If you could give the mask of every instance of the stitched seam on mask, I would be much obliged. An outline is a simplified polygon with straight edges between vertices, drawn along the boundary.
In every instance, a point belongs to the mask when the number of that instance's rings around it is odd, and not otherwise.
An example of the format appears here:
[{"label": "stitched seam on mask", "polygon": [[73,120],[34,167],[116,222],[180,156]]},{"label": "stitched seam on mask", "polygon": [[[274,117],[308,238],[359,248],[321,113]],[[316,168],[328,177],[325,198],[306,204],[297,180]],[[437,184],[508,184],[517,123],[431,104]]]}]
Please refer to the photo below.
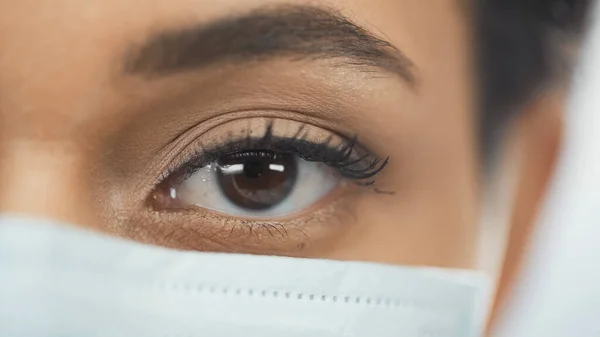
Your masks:
[{"label": "stitched seam on mask", "polygon": [[434,311],[441,311],[454,310],[457,306],[452,303],[445,303],[441,306],[431,304],[426,302],[408,298],[395,298],[380,296],[333,295],[312,293],[307,293],[295,291],[269,290],[259,290],[251,288],[214,286],[173,283],[163,283],[159,285],[159,289],[163,291],[176,291],[202,293],[207,294],[225,296],[242,296],[258,298],[278,298],[288,300],[300,300],[305,301],[338,303],[375,306],[393,308],[413,308]]}]

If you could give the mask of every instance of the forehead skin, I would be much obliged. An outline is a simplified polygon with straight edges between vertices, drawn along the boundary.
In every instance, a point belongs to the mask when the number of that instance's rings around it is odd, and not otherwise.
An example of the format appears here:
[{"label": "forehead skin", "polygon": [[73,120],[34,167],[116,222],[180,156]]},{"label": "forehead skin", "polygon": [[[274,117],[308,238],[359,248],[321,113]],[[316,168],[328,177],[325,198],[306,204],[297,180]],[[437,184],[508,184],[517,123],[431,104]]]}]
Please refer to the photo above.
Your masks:
[{"label": "forehead skin", "polygon": [[[379,202],[382,212],[375,212],[370,218],[373,223],[393,223],[393,209],[400,203],[405,210],[403,221],[421,224],[403,232],[404,236],[418,239],[400,243],[384,230],[355,234],[364,238],[372,236],[374,240],[364,240],[367,250],[375,256],[388,245],[406,247],[405,251],[429,254],[459,252],[443,261],[432,258],[415,259],[442,265],[469,265],[475,220],[476,166],[470,48],[470,26],[459,6],[452,0],[330,0],[326,1],[238,0],[207,1],[203,0],[87,0],[0,0],[0,187],[0,211],[23,212],[77,222],[96,222],[94,204],[103,203],[89,194],[89,176],[98,170],[97,155],[114,145],[116,141],[146,131],[133,128],[125,135],[123,130],[135,121],[150,128],[164,122],[163,116],[140,113],[140,109],[132,109],[131,97],[158,101],[182,84],[148,83],[122,75],[123,58],[133,46],[140,45],[152,34],[163,30],[204,23],[271,4],[309,4],[338,10],[366,29],[396,46],[413,62],[417,83],[414,89],[385,79],[372,85],[368,81],[328,82],[332,87],[347,85],[381,102],[381,108],[347,118],[350,124],[363,126],[361,132],[395,159],[390,169],[406,172],[399,185],[413,186],[409,197],[395,196],[393,201]],[[421,238],[433,238],[427,249],[421,249]],[[360,103],[360,96],[348,97],[348,104]],[[397,253],[403,258],[389,261],[410,260],[405,253]],[[302,74],[311,77],[311,69]]]},{"label": "forehead skin", "polygon": [[[150,33],[168,27],[202,22],[269,4],[290,3],[306,4],[306,1],[249,0],[201,1],[169,1],[137,0],[124,2],[115,0],[103,1],[4,1],[0,2],[1,15],[0,38],[0,105],[3,119],[15,120],[2,134],[13,133],[24,136],[35,130],[35,135],[60,139],[67,136],[75,129],[100,115],[107,121],[109,112],[98,109],[113,77],[120,66],[119,60],[132,43],[139,43]],[[464,57],[464,21],[456,7],[443,0],[430,1],[425,4],[416,0],[390,1],[365,1],[330,1],[313,3],[339,9],[359,24],[384,37],[407,53],[419,68],[419,75],[427,86],[437,83],[446,85],[441,78],[453,76],[443,66],[457,63],[447,59]],[[55,125],[51,129],[40,125]],[[455,73],[465,69],[457,68]]]}]

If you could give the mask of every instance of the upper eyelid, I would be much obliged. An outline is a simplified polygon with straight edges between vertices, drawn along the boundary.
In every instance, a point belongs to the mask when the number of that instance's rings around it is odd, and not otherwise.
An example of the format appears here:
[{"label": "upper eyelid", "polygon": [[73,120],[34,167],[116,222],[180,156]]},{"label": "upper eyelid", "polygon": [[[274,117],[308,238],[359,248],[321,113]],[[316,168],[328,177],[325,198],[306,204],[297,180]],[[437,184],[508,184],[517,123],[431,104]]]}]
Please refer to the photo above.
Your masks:
[{"label": "upper eyelid", "polygon": [[[245,134],[245,136],[240,138],[233,138],[230,134],[228,137],[227,144],[231,144],[250,140],[255,141],[264,142],[272,138],[292,140],[299,139],[317,145],[329,145],[333,139],[338,139],[339,141],[338,147],[344,148],[348,147],[348,150],[360,149],[360,153],[368,155],[375,158],[381,158],[381,156],[364,144],[358,140],[358,137],[355,132],[352,136],[342,132],[328,130],[328,137],[322,142],[312,142],[308,140],[306,130],[308,128],[313,127],[322,128],[308,123],[295,120],[290,120],[291,122],[301,124],[294,133],[292,137],[273,136],[273,127],[275,124],[274,120],[278,118],[271,118],[268,123],[265,132],[262,136],[249,136],[249,134]],[[221,148],[224,146],[215,146],[204,151],[206,152],[210,152],[215,149]]]},{"label": "upper eyelid", "polygon": [[[312,138],[318,129],[321,134],[332,135],[340,139],[353,139],[347,135],[357,133],[343,125],[333,124],[314,115],[306,115],[301,112],[286,110],[281,111],[277,110],[257,110],[255,115],[248,115],[256,110],[244,110],[220,115],[214,119],[210,119],[189,128],[164,147],[156,154],[154,165],[148,166],[148,171],[145,175],[153,179],[140,183],[137,188],[142,194],[147,194],[154,190],[161,184],[204,150],[218,147],[213,144],[225,143],[224,139],[220,142],[214,139],[232,138],[225,134],[241,134],[249,130],[251,124],[254,129],[262,123],[274,123],[277,135],[281,133],[281,123],[289,127],[296,124],[297,128],[293,128],[294,134],[301,130],[309,130]],[[374,151],[363,142],[359,142],[361,150],[375,158],[381,158],[380,154]],[[262,131],[254,134],[262,136]]]},{"label": "upper eyelid", "polygon": [[[250,150],[258,150],[289,151],[306,160],[324,163],[339,171],[341,175],[348,179],[362,181],[359,185],[370,185],[375,181],[367,181],[381,172],[387,165],[389,158],[381,159],[365,150],[355,150],[361,147],[353,138],[337,146],[330,146],[326,143],[311,142],[296,138],[273,137],[269,135],[268,140],[278,145],[264,143],[264,138],[244,138],[230,141],[224,145],[220,145],[212,149],[202,151],[179,167],[176,171],[183,170],[184,174],[189,176],[199,169],[215,161],[218,157],[239,151]],[[304,146],[312,147],[312,153],[305,149],[298,149],[298,142]],[[327,155],[318,151],[328,151]],[[327,159],[326,155],[332,156]],[[319,154],[323,156],[318,158]]]}]

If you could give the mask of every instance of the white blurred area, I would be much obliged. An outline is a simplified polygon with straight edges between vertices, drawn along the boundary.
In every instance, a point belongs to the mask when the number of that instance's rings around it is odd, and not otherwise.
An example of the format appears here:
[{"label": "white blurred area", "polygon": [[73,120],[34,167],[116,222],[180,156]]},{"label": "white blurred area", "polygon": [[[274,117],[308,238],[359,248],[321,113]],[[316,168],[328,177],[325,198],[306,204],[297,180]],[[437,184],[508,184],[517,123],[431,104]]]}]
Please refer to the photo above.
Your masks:
[{"label": "white blurred area", "polygon": [[533,243],[525,261],[524,268],[510,302],[499,321],[494,337],[600,337],[600,6],[594,6],[591,25],[589,30],[581,63],[576,76],[572,94],[567,109],[565,142],[555,177],[537,226]]}]

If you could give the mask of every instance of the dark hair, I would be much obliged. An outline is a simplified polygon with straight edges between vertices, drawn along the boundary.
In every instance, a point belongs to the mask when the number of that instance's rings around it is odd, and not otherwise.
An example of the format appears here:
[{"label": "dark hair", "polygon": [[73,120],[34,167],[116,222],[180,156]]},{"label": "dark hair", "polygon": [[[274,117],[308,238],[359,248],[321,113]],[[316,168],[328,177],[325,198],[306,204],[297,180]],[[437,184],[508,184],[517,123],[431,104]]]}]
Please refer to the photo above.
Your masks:
[{"label": "dark hair", "polygon": [[478,0],[475,10],[477,51],[479,63],[479,88],[481,96],[481,114],[480,127],[483,156],[488,158],[492,155],[494,147],[504,127],[520,107],[535,97],[536,93],[550,85],[563,74],[565,69],[569,69],[571,61],[565,52],[566,48],[562,42],[577,39],[585,28],[585,15],[590,6],[590,0]]}]

